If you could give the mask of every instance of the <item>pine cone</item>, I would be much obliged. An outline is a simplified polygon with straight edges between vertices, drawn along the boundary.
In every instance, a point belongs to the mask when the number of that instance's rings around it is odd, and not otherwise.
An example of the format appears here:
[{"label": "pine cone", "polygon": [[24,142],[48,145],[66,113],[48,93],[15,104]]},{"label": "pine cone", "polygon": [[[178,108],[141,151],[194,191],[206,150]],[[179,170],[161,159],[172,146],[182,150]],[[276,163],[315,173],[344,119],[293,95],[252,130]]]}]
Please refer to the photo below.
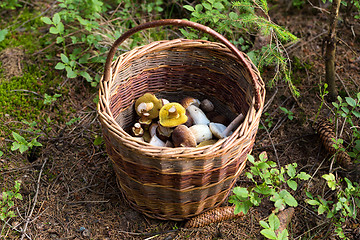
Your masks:
[{"label": "pine cone", "polygon": [[[334,131],[333,132],[333,127],[329,121],[325,119],[319,119],[317,123],[315,124],[315,128],[325,148],[330,154],[334,155],[337,151],[333,146],[335,142],[334,143],[335,136],[336,138]],[[339,151],[337,154],[337,158],[336,159],[339,164],[340,165],[346,168],[349,168],[352,164],[351,159],[347,152],[343,151]],[[339,147],[341,148],[345,148],[340,144]]]},{"label": "pine cone", "polygon": [[186,223],[184,227],[187,228],[196,228],[206,226],[212,223],[217,223],[226,220],[237,218],[244,216],[242,212],[236,215],[234,213],[235,206],[228,206],[226,207],[220,207],[210,210],[199,215],[191,219]]}]

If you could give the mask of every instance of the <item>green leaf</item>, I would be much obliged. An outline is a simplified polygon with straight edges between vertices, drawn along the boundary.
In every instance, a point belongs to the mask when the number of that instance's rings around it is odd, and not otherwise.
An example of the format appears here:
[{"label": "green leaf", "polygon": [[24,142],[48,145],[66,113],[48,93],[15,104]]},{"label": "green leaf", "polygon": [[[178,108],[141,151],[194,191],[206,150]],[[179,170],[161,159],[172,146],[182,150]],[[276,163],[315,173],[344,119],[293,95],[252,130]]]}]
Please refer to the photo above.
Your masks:
[{"label": "green leaf", "polygon": [[297,178],[301,179],[302,180],[309,180],[311,177],[312,176],[304,172],[300,172],[297,176]]},{"label": "green leaf", "polygon": [[104,140],[103,139],[101,136],[96,135],[93,143],[95,146],[98,146],[102,144]]},{"label": "green leaf", "polygon": [[41,17],[41,22],[42,20],[45,24],[49,24],[49,25],[53,24],[52,20],[48,17]]},{"label": "green leaf", "polygon": [[352,110],[353,115],[358,118],[360,118],[360,112],[354,110],[353,112]]},{"label": "green leaf", "polygon": [[224,5],[220,2],[215,2],[213,5],[213,7],[219,10],[220,10],[224,9]]},{"label": "green leaf", "polygon": [[259,222],[259,223],[262,227],[266,229],[270,228],[269,224],[266,222],[262,220],[260,221]]},{"label": "green leaf", "polygon": [[56,64],[58,65],[55,66],[55,69],[60,70],[64,69],[66,66],[66,65],[60,62]]},{"label": "green leaf", "polygon": [[61,22],[57,25],[56,29],[57,27],[58,33],[63,33],[64,31],[64,26],[62,22]]},{"label": "green leaf", "polygon": [[204,8],[208,10],[212,10],[213,9],[212,5],[208,4],[210,3],[203,2],[202,4],[204,7]]},{"label": "green leaf", "polygon": [[316,200],[312,199],[308,200],[310,199],[306,200],[307,203],[314,206],[316,205],[320,205],[320,202]]},{"label": "green leaf", "polygon": [[285,203],[290,206],[295,207],[299,204],[297,202],[296,200],[288,191],[284,190],[282,190],[279,194],[281,198],[283,198]]},{"label": "green leaf", "polygon": [[28,148],[28,145],[25,145],[21,144],[19,148],[20,153],[22,153],[28,150],[29,146]]},{"label": "green leaf", "polygon": [[52,34],[58,34],[59,33],[58,29],[54,27],[50,27],[49,32]]},{"label": "green leaf", "polygon": [[76,78],[77,77],[77,73],[70,68],[72,67],[66,66],[65,69],[67,72],[67,77],[70,78]]},{"label": "green leaf", "polygon": [[346,102],[352,107],[356,107],[357,103],[355,102],[357,101],[350,97],[345,97]]},{"label": "green leaf", "polygon": [[273,228],[274,232],[276,230],[279,228],[280,224],[279,218],[273,213],[269,216],[269,224],[272,230]]},{"label": "green leaf", "polygon": [[184,5],[183,7],[189,11],[194,12],[195,10],[192,6],[188,5]]},{"label": "green leaf", "polygon": [[11,148],[12,151],[15,151],[20,148],[20,144],[16,142],[13,142]]},{"label": "green leaf", "polygon": [[248,197],[249,192],[248,192],[247,188],[241,187],[236,187],[233,189],[233,193],[241,198],[243,198],[247,199]]},{"label": "green leaf", "polygon": [[65,55],[62,53],[61,54],[61,61],[66,64],[69,64],[69,58]]},{"label": "green leaf", "polygon": [[21,194],[20,193],[16,193],[18,194],[14,194],[16,195],[14,196],[16,199],[23,200],[23,198]]},{"label": "green leaf", "polygon": [[203,6],[201,4],[197,4],[195,7],[195,9],[197,12],[201,12],[203,10]]},{"label": "green leaf", "polygon": [[297,183],[293,180],[288,180],[287,183],[290,188],[295,191],[296,191],[297,187]]},{"label": "green leaf", "polygon": [[17,133],[16,132],[12,132],[13,137],[16,141],[20,143],[27,144],[27,142],[24,137],[23,137]]},{"label": "green leaf", "polygon": [[278,234],[277,239],[278,240],[288,240],[288,234],[289,236],[288,231],[289,230],[285,229],[283,231]]},{"label": "green leaf", "polygon": [[57,45],[58,44],[64,42],[64,38],[62,37],[57,37],[56,40]]},{"label": "green leaf", "polygon": [[253,156],[249,154],[247,154],[247,157],[250,162],[254,164],[255,160]]},{"label": "green leaf", "polygon": [[276,235],[274,231],[275,230],[269,229],[264,229],[259,232],[264,236],[269,239],[277,239]]},{"label": "green leaf", "polygon": [[60,20],[60,16],[59,13],[55,13],[52,20],[53,20],[54,25],[58,25],[61,19]]},{"label": "green leaf", "polygon": [[274,205],[277,209],[282,210],[285,208],[284,200],[282,199],[277,199],[274,204]]},{"label": "green leaf", "polygon": [[322,176],[326,181],[327,179],[327,183],[330,189],[334,190],[336,189],[336,185],[335,176],[331,173],[329,174],[325,174]]},{"label": "green leaf", "polygon": [[296,174],[296,170],[294,166],[295,165],[289,164],[287,165],[286,166],[287,170],[287,174],[292,178],[295,177]]},{"label": "green leaf", "polygon": [[318,215],[319,215],[323,214],[326,210],[326,207],[323,205],[319,205],[318,211]]},{"label": "green leaf", "polygon": [[8,30],[6,29],[2,29],[4,30],[0,30],[0,42],[3,41],[8,33]]},{"label": "green leaf", "polygon": [[4,152],[0,150],[0,157],[2,157],[4,153]]}]

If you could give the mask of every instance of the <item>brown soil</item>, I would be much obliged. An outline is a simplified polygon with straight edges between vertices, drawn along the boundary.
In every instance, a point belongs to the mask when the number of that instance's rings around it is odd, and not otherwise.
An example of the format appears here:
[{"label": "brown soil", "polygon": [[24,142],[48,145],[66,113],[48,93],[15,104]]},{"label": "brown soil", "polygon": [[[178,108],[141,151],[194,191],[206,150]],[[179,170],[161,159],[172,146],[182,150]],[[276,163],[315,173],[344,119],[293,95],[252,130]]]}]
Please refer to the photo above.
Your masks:
[{"label": "brown soil", "polygon": [[[7,165],[8,169],[2,169],[0,174],[4,182],[20,177],[22,184],[21,193],[25,200],[17,202],[19,216],[8,223],[15,229],[6,233],[9,239],[20,239],[26,226],[25,234],[32,239],[210,239],[263,239],[258,222],[264,219],[272,212],[272,202],[266,202],[254,208],[243,218],[225,221],[196,229],[183,229],[184,222],[164,221],[151,219],[130,208],[118,189],[113,168],[106,153],[104,144],[96,147],[93,143],[96,135],[101,135],[100,123],[97,119],[96,105],[91,101],[97,93],[91,93],[91,89],[73,81],[65,86],[70,90],[65,103],[59,107],[64,114],[71,108],[77,110],[73,117],[80,117],[81,121],[69,127],[65,125],[54,126],[50,137],[42,148],[38,150],[36,161],[30,164],[27,160],[27,155],[13,155],[11,159],[2,159],[0,163],[1,168]],[[301,97],[296,100],[292,97],[286,84],[281,82],[267,91],[268,108],[264,110],[270,115],[263,115],[262,122],[267,123],[270,119],[273,123],[268,134],[263,128],[258,131],[256,143],[253,153],[256,157],[261,151],[267,151],[269,158],[283,166],[289,163],[297,162],[299,170],[306,172],[314,177],[304,185],[300,185],[298,191],[292,193],[299,203],[288,229],[292,239],[336,239],[333,227],[326,223],[326,219],[323,215],[318,216],[315,210],[305,203],[305,189],[314,195],[321,194],[325,188],[325,183],[321,176],[337,167],[336,174],[357,181],[355,171],[347,171],[329,161],[329,156],[321,145],[318,137],[311,127],[320,103],[318,84],[324,81],[324,63],[322,51],[323,42],[327,28],[327,15],[318,10],[308,8],[301,10],[290,8],[284,13],[285,9],[273,14],[273,20],[286,27],[301,39],[297,44],[287,47],[292,60],[299,59],[297,65],[293,64],[294,74]],[[337,84],[343,94],[347,91],[351,94],[359,91],[360,67],[359,63],[360,49],[359,20],[349,25],[340,22],[338,29],[339,40],[337,50],[337,60],[336,67],[339,77]],[[342,226],[346,236],[352,239],[359,239],[359,219],[350,219]],[[290,121],[284,113],[279,110],[279,105],[291,110],[296,117]],[[236,186],[248,186],[249,182],[242,173],[237,182]],[[321,116],[331,116],[330,106],[328,102],[321,112]],[[60,114],[54,110],[51,114]],[[265,72],[263,78],[267,80]]]},{"label": "brown soil", "polygon": [[22,62],[24,59],[25,55],[24,50],[17,48],[7,48],[0,52],[0,62],[2,62],[1,66],[4,70],[5,76],[8,80],[9,79],[13,77],[21,76],[23,74],[22,69]]}]

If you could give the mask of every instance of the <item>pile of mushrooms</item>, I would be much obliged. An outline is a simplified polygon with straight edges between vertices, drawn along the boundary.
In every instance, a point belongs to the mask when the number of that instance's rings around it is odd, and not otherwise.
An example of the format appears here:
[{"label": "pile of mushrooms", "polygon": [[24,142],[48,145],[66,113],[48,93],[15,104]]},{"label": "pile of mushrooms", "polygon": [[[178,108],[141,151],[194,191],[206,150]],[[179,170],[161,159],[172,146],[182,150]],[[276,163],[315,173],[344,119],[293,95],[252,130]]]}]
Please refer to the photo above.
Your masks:
[{"label": "pile of mushrooms", "polygon": [[146,93],[135,101],[135,110],[140,119],[133,125],[131,132],[132,135],[142,141],[148,142],[152,145],[162,147],[199,147],[213,144],[219,139],[225,138],[232,134],[232,130],[239,125],[244,118],[242,113],[227,126],[228,119],[224,116],[220,115],[215,112],[215,108],[212,102],[207,99],[200,101],[192,97],[185,97],[180,103],[174,102],[170,102],[165,99],[158,99],[154,94]]}]

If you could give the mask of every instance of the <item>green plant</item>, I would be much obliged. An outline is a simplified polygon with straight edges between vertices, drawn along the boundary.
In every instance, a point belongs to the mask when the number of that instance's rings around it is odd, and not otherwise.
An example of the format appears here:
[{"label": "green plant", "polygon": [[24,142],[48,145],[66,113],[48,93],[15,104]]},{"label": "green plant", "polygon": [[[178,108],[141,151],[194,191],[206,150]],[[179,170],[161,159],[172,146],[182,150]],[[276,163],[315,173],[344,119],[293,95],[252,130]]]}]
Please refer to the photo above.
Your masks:
[{"label": "green plant", "polygon": [[19,192],[21,184],[21,182],[19,181],[15,181],[14,187],[11,189],[7,191],[2,192],[1,196],[0,197],[0,210],[1,208],[0,215],[0,220],[4,222],[0,235],[1,237],[5,228],[7,220],[12,218],[16,216],[14,211],[12,210],[11,210],[14,206],[15,205],[14,200],[16,199],[23,200],[22,196]]},{"label": "green plant", "polygon": [[52,96],[45,93],[44,96],[44,103],[45,105],[49,105],[56,101],[61,95],[62,94],[55,94]]},{"label": "green plant", "polygon": [[272,127],[274,123],[273,118],[273,116],[270,116],[270,113],[266,112],[265,111],[264,116],[266,116],[266,117],[264,121],[264,124],[267,126],[263,126],[262,124],[259,126],[261,130],[262,129],[265,127],[270,128]]},{"label": "green plant", "polygon": [[0,8],[7,10],[5,9],[10,9],[12,10],[17,8],[15,7],[20,7],[22,6],[19,2],[18,0],[9,0],[5,1],[1,1],[0,4]]},{"label": "green plant", "polygon": [[[190,20],[201,23],[215,29],[219,32],[223,34],[234,43],[248,43],[252,41],[243,41],[240,39],[248,39],[248,35],[259,33],[264,36],[269,36],[270,41],[267,45],[260,48],[250,50],[247,46],[244,50],[249,50],[247,54],[253,62],[261,70],[266,66],[275,66],[276,70],[272,80],[268,84],[273,85],[278,79],[284,79],[288,83],[293,94],[297,96],[300,95],[292,83],[290,76],[290,61],[281,43],[297,40],[297,38],[288,31],[271,21],[269,14],[269,9],[266,0],[246,0],[236,1],[232,3],[227,0],[222,0],[218,1],[212,0],[204,0],[194,6],[189,5],[185,5],[184,8],[191,12],[191,16]],[[182,29],[181,31],[185,37],[192,38],[197,38],[198,36],[195,32]]]},{"label": "green plant", "polygon": [[322,176],[327,182],[329,188],[336,193],[335,201],[326,200],[324,197],[319,196],[313,197],[311,193],[307,192],[308,199],[305,201],[309,204],[317,208],[318,215],[326,214],[326,218],[331,220],[335,227],[335,231],[338,236],[343,239],[347,239],[344,234],[342,226],[349,217],[356,219],[358,210],[360,207],[360,189],[359,184],[355,182],[353,184],[348,178],[343,178],[346,183],[346,187],[343,187],[342,184],[343,180],[341,178],[338,182],[332,173],[331,173]]},{"label": "green plant", "polygon": [[316,122],[322,108],[325,101],[325,97],[326,97],[328,93],[327,89],[328,85],[325,83],[324,82],[324,87],[322,88],[320,83],[319,85],[320,96],[321,100],[320,105],[319,107],[314,121]]},{"label": "green plant", "polygon": [[12,144],[11,149],[13,151],[19,150],[20,152],[21,153],[22,153],[35,146],[42,146],[42,144],[36,140],[40,136],[38,136],[34,138],[29,142],[22,136],[15,132],[12,132],[12,135],[15,140]]},{"label": "green plant", "polygon": [[259,223],[264,229],[259,232],[264,236],[269,239],[282,240],[287,240],[288,238],[288,231],[289,230],[285,229],[281,232],[277,234],[276,235],[276,230],[278,230],[280,226],[280,221],[278,217],[273,213],[268,217],[268,222],[266,222],[262,220]]},{"label": "green plant", "polygon": [[[350,157],[359,160],[360,158],[360,130],[358,126],[358,123],[360,119],[360,113],[358,110],[360,106],[360,91],[355,98],[349,97],[345,97],[345,102],[339,95],[337,98],[338,102],[333,102],[332,104],[335,108],[335,119],[336,129],[340,129],[340,135],[342,133],[346,123],[349,124],[351,131],[351,137],[349,145],[353,147],[349,153]],[[343,119],[343,124],[341,127],[337,126],[338,119]]]},{"label": "green plant", "polygon": [[[246,177],[252,181],[256,186],[246,188],[244,187],[235,187],[233,190],[234,195],[229,196],[229,202],[235,204],[234,215],[243,212],[245,215],[251,207],[260,205],[262,200],[266,198],[273,202],[275,207],[275,212],[284,209],[286,205],[294,207],[298,205],[297,201],[290,192],[285,189],[286,185],[295,192],[297,189],[297,184],[296,179],[303,180],[308,180],[311,176],[303,172],[297,173],[296,171],[297,163],[292,163],[280,168],[280,170],[276,168],[276,163],[268,160],[266,152],[262,152],[259,156],[259,161],[255,161],[254,156],[248,155],[249,162],[253,165],[250,169],[250,171],[245,173]],[[288,234],[285,230],[277,235],[275,233],[279,226],[279,220],[274,213],[269,216],[269,224],[263,221],[259,224],[264,228],[261,232],[264,236],[270,239],[287,239]]]},{"label": "green plant", "polygon": [[284,107],[278,107],[287,115],[288,119],[292,120],[294,118],[293,113],[293,112],[289,110]]},{"label": "green plant", "polygon": [[[298,205],[296,199],[285,189],[286,185],[296,192],[297,184],[296,179],[303,180],[307,180],[311,177],[304,172],[296,173],[297,163],[292,163],[280,168],[280,170],[276,168],[276,163],[272,161],[268,161],[266,152],[264,152],[259,155],[259,161],[255,161],[254,157],[248,154],[248,160],[253,165],[250,169],[250,171],[245,173],[246,177],[252,181],[255,185],[255,186],[247,188],[243,187],[235,187],[233,190],[234,195],[230,196],[229,202],[235,204],[235,214],[243,212],[245,215],[252,206],[259,206],[263,198],[269,198],[274,204],[276,210],[280,210],[284,209],[286,205],[294,207]],[[257,177],[260,181],[260,182],[256,180]]]}]

